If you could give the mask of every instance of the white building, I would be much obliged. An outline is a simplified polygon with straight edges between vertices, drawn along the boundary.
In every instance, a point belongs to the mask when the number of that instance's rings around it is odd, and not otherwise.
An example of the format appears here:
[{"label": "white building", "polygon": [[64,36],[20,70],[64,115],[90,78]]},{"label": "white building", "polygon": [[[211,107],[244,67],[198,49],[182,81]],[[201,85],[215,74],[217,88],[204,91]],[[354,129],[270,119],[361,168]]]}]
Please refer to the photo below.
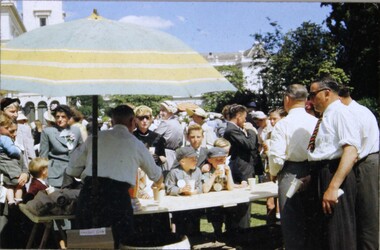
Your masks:
[{"label": "white building", "polygon": [[[1,43],[4,44],[25,32],[47,25],[55,24],[64,22],[64,13],[62,9],[62,1],[38,1],[22,0],[22,15],[19,14],[16,1],[8,0],[1,0]],[[1,91],[0,93],[0,97],[5,97],[20,98],[22,108],[29,121],[33,121],[38,119],[44,123],[43,113],[50,108],[53,104],[66,104],[67,100],[66,97],[47,97],[31,93],[18,93],[18,94]]]},{"label": "white building", "polygon": [[257,56],[262,57],[267,56],[267,53],[263,48],[262,44],[256,42],[251,48],[245,51],[241,51],[234,53],[210,53],[204,56],[209,63],[215,67],[218,66],[225,66],[236,65],[242,70],[244,79],[245,80],[244,87],[254,92],[258,92],[259,90],[263,88],[262,81],[259,75],[259,71],[263,68],[262,67],[265,63],[266,59],[252,59]]},{"label": "white building", "polygon": [[27,31],[30,31],[37,28],[48,25],[58,24],[64,22],[65,14],[63,11],[62,1],[39,1],[23,0],[22,3],[23,21]]}]

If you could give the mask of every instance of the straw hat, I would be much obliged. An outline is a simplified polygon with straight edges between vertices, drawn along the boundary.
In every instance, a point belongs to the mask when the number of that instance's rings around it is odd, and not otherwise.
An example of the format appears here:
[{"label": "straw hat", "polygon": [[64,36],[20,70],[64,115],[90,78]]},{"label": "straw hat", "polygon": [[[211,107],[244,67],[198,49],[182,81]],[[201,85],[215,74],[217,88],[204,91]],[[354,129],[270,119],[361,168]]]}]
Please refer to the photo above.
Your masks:
[{"label": "straw hat", "polygon": [[49,111],[45,111],[43,115],[44,119],[48,122],[53,122],[53,123],[55,122],[55,118],[54,117]]},{"label": "straw hat", "polygon": [[194,110],[187,109],[186,111],[187,113],[190,117],[194,115],[194,114],[201,117],[206,118],[207,118],[207,113],[201,108],[197,108]]},{"label": "straw hat", "polygon": [[18,121],[27,120],[29,119],[24,115],[22,111],[18,111],[18,116],[16,120]]}]

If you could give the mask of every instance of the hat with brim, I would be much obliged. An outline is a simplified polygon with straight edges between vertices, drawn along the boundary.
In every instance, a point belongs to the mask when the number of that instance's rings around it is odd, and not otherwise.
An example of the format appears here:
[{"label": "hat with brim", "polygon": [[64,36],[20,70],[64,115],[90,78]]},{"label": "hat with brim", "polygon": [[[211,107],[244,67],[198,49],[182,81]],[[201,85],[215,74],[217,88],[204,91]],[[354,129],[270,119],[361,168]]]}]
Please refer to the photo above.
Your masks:
[{"label": "hat with brim", "polygon": [[177,105],[174,102],[170,101],[165,101],[161,103],[160,102],[160,106],[164,107],[167,111],[174,114],[175,113],[178,111]]},{"label": "hat with brim", "polygon": [[222,157],[226,157],[227,155],[227,151],[225,149],[217,147],[216,147],[209,149],[208,156],[208,158]]},{"label": "hat with brim", "polygon": [[20,100],[17,98],[7,98],[9,97],[1,99],[0,103],[0,107],[2,111],[3,110],[7,107],[15,102],[18,102],[18,104],[21,104]]},{"label": "hat with brim", "polygon": [[261,111],[255,111],[251,113],[253,119],[265,119],[267,118],[267,114],[266,116],[265,113]]},{"label": "hat with brim", "polygon": [[20,110],[18,113],[17,119],[15,120],[19,121],[28,120],[28,119]]},{"label": "hat with brim", "polygon": [[205,118],[207,118],[207,113],[201,108],[197,108],[194,110],[188,109],[186,110],[187,114],[191,117],[191,116],[195,115]]},{"label": "hat with brim", "polygon": [[48,122],[53,122],[53,123],[55,122],[55,118],[54,117],[49,111],[45,111],[43,115],[44,119]]},{"label": "hat with brim", "polygon": [[195,157],[197,156],[197,154],[195,150],[191,147],[182,147],[176,150],[176,158],[178,162],[184,158]]}]

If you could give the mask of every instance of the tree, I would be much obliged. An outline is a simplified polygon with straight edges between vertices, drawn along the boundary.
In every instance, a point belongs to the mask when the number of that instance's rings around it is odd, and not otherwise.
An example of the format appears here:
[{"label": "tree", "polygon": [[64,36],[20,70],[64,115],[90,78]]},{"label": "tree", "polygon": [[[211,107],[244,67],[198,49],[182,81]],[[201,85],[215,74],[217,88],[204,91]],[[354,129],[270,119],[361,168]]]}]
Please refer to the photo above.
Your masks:
[{"label": "tree", "polygon": [[339,45],[339,49],[337,59],[337,65],[342,68],[350,76],[351,80],[350,85],[354,87],[353,97],[357,99],[368,97],[377,98],[380,104],[380,11],[380,3],[323,3],[322,6],[331,6],[332,10],[326,21],[327,26],[330,30],[334,40]]},{"label": "tree", "polygon": [[[316,78],[331,74],[339,83],[347,84],[349,79],[342,69],[338,68],[336,64],[337,48],[331,37],[327,31],[323,30],[321,26],[310,22],[305,22],[295,30],[291,30],[284,34],[280,26],[275,21],[270,24],[275,28],[274,32],[269,32],[264,35],[260,34],[254,34],[253,37],[258,41],[263,44],[264,48],[269,54],[263,68],[260,73],[263,81],[263,94],[266,98],[269,108],[278,106],[282,106],[282,95],[285,87],[293,83],[298,83],[308,85]],[[263,58],[253,58],[257,60]]]}]

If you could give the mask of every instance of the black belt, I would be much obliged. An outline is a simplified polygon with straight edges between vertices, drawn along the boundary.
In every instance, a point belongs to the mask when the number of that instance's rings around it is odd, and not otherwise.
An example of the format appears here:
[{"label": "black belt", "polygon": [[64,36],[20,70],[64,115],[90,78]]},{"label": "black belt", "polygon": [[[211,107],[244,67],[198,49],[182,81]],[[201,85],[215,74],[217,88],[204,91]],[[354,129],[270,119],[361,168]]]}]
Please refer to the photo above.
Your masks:
[{"label": "black belt", "polygon": [[312,161],[308,162],[310,163],[310,167],[313,168],[319,168],[330,167],[328,166],[332,164],[334,165],[339,164],[339,163],[341,159],[339,158],[337,159],[328,160]]}]

